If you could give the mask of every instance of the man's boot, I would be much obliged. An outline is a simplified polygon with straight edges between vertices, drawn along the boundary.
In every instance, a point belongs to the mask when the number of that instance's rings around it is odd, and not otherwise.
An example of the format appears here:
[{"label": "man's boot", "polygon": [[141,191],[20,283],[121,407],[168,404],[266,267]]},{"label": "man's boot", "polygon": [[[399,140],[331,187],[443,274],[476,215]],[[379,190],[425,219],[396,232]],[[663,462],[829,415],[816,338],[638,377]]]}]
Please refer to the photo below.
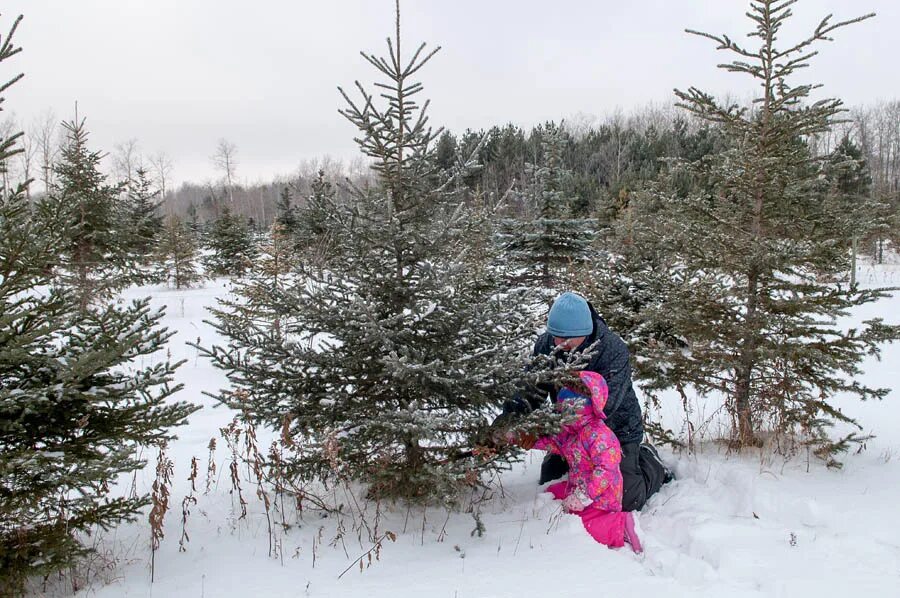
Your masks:
[{"label": "man's boot", "polygon": [[660,457],[656,448],[650,443],[645,442],[640,445],[640,450],[643,457],[658,465],[663,471],[662,483],[663,485],[672,481],[675,479],[674,474],[670,468],[666,466]]}]

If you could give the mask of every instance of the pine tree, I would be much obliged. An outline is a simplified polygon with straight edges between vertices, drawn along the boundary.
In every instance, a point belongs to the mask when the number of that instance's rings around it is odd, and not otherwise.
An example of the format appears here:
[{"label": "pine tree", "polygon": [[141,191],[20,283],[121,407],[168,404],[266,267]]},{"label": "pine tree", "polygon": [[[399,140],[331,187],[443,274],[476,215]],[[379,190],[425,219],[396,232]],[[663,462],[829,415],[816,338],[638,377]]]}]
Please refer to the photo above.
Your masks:
[{"label": "pine tree", "polygon": [[890,228],[891,209],[889,204],[880,201],[875,197],[872,178],[862,151],[846,134],[826,161],[824,174],[833,182],[826,200],[832,202],[838,212],[844,215],[849,233],[847,241],[852,258],[850,268],[851,284],[855,284],[857,257],[861,247],[869,246],[874,257],[877,244],[875,240],[886,235]]},{"label": "pine tree", "polygon": [[435,158],[437,165],[447,173],[452,172],[457,162],[457,145],[455,137],[449,131],[445,131],[437,140],[435,152]]},{"label": "pine tree", "polygon": [[160,191],[152,189],[153,184],[146,170],[140,167],[135,171],[135,177],[127,184],[125,201],[122,212],[123,230],[123,241],[131,258],[141,264],[147,264],[163,226],[163,218],[159,211],[160,201],[156,201]]},{"label": "pine tree", "polygon": [[370,496],[454,500],[457,488],[477,482],[479,472],[499,466],[505,460],[472,459],[465,449],[484,434],[490,412],[513,392],[512,379],[520,374],[519,350],[529,337],[528,319],[516,291],[501,292],[502,282],[490,263],[485,222],[459,203],[436,162],[432,143],[440,133],[429,129],[425,109],[414,100],[423,87],[411,78],[435,54],[420,46],[407,63],[400,52],[399,5],[396,36],[388,41],[389,57],[364,56],[387,80],[378,84],[388,102],[382,109],[360,85],[361,101],[355,102],[344,92],[347,107],[340,112],[360,130],[359,144],[364,154],[372,158],[377,184],[355,189],[348,204],[327,204],[328,229],[338,240],[322,269],[312,271],[307,279],[287,286],[265,304],[290,310],[281,317],[281,336],[274,334],[270,315],[261,323],[235,309],[219,312],[216,325],[229,344],[207,351],[215,364],[226,369],[238,392],[222,392],[220,400],[275,428],[287,430],[298,448],[289,465],[298,478],[346,476],[368,483]]},{"label": "pine tree", "polygon": [[187,209],[186,219],[186,223],[191,232],[193,233],[195,241],[200,242],[203,237],[205,232],[203,224],[200,222],[198,209],[195,203],[191,202]]},{"label": "pine tree", "polygon": [[170,216],[166,221],[158,237],[154,255],[158,273],[158,277],[177,289],[188,288],[197,284],[204,279],[198,268],[199,251],[195,236],[188,226],[176,216]]},{"label": "pine tree", "polygon": [[211,253],[204,258],[204,264],[209,274],[214,275],[237,276],[242,275],[250,264],[256,252],[250,227],[243,217],[233,214],[228,206],[225,206],[220,217],[212,223],[206,235],[206,244]]},{"label": "pine tree", "polygon": [[508,221],[505,233],[505,249],[512,263],[524,270],[520,278],[534,282],[548,289],[555,289],[561,283],[567,269],[573,264],[581,261],[586,257],[595,233],[593,220],[574,217],[575,205],[574,181],[571,170],[565,167],[563,160],[563,152],[566,136],[562,128],[549,122],[544,128],[541,145],[542,151],[542,163],[538,166],[533,164],[528,166],[526,175],[530,183],[526,193],[526,203],[533,215],[521,221]]},{"label": "pine tree", "polygon": [[284,186],[279,196],[276,206],[277,214],[275,220],[282,228],[283,233],[289,236],[293,236],[296,232],[298,224],[296,209],[292,202],[292,196],[290,186]]},{"label": "pine tree", "polygon": [[48,194],[40,203],[40,215],[46,222],[59,228],[65,234],[66,242],[61,255],[59,272],[62,282],[75,290],[80,307],[85,310],[91,303],[103,301],[128,282],[123,272],[125,265],[125,255],[118,233],[116,204],[123,186],[106,184],[106,176],[100,171],[101,153],[88,149],[88,134],[85,128],[85,119],[63,123],[67,138],[58,163],[54,165],[55,181]]},{"label": "pine tree", "polygon": [[[132,498],[111,496],[109,486],[118,476],[140,469],[145,464],[136,458],[136,448],[170,438],[169,428],[183,423],[194,407],[169,399],[181,386],[172,386],[175,365],[157,354],[171,335],[157,325],[163,313],[150,311],[147,300],[137,301],[126,307],[83,305],[78,294],[56,285],[52,272],[60,253],[73,250],[73,237],[57,224],[33,217],[22,187],[0,197],[0,498],[0,595],[19,595],[30,577],[45,575],[74,565],[90,549],[82,543],[85,535],[134,517],[147,502],[145,495]],[[18,19],[0,47],[0,63],[20,51],[10,44]],[[15,136],[0,140],[0,158],[16,154]],[[61,168],[64,181],[91,179],[91,173]],[[86,226],[77,233],[88,235]]]},{"label": "pine tree", "polygon": [[220,301],[219,307],[211,310],[218,320],[227,321],[232,325],[250,327],[270,336],[268,343],[284,343],[284,333],[282,320],[292,314],[291,306],[283,302],[287,289],[302,282],[302,278],[298,278],[297,261],[293,241],[286,233],[282,225],[276,221],[272,227],[267,238],[260,244],[259,253],[244,277],[236,281],[232,292],[234,298],[226,298]]},{"label": "pine tree", "polygon": [[852,434],[834,443],[825,434],[832,421],[856,423],[829,402],[836,393],[848,393],[865,399],[884,397],[888,390],[870,388],[856,379],[863,356],[878,352],[879,342],[898,337],[898,328],[885,326],[878,320],[867,321],[861,329],[843,330],[836,321],[854,307],[883,297],[879,290],[865,291],[832,283],[833,276],[847,271],[847,219],[827,197],[830,185],[820,159],[810,153],[806,138],[828,130],[842,106],[839,100],[806,101],[814,86],[791,83],[799,70],[807,66],[815,45],[836,29],[867,17],[834,24],[826,17],[809,37],[785,50],[775,45],[784,24],[791,16],[791,1],[753,0],[748,16],[756,27],[750,36],[759,40],[760,48],[746,49],[727,37],[699,33],[738,57],[722,67],[758,81],[762,92],[750,107],[727,106],[697,88],[676,92],[681,106],[700,119],[720,127],[728,148],[697,162],[674,163],[672,176],[680,175],[698,183],[687,197],[667,191],[649,199],[663,205],[643,227],[651,236],[639,240],[669,254],[670,285],[666,306],[669,320],[688,345],[687,349],[661,344],[646,355],[656,365],[659,382],[683,391],[690,387],[702,395],[722,394],[734,423],[736,443],[746,446],[757,443],[760,430],[773,429],[783,437],[796,438],[795,432],[825,455],[858,437]]},{"label": "pine tree", "polygon": [[313,265],[320,264],[333,250],[337,240],[332,233],[332,227],[336,227],[336,223],[331,221],[338,208],[336,201],[336,190],[333,184],[327,180],[325,172],[320,170],[311,186],[311,192],[306,203],[297,213],[297,224],[295,232],[296,246],[299,252]]}]

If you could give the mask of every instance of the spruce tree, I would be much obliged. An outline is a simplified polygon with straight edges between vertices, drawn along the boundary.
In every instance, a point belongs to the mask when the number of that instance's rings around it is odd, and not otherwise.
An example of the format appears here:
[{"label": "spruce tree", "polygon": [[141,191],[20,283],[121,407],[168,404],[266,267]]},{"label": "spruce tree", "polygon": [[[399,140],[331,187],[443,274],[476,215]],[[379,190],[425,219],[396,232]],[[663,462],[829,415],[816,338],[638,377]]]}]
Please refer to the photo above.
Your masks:
[{"label": "spruce tree", "polygon": [[363,188],[351,188],[352,199],[345,204],[325,204],[329,233],[337,239],[322,268],[278,291],[272,286],[265,306],[282,308],[280,334],[273,331],[273,314],[260,321],[234,308],[219,311],[216,326],[229,345],[208,350],[212,361],[227,371],[237,391],[223,391],[219,400],[289,435],[297,448],[288,465],[298,478],[346,476],[367,483],[371,497],[441,498],[452,501],[458,488],[477,483],[479,472],[499,466],[505,459],[475,459],[467,449],[484,434],[492,409],[510,396],[521,366],[519,359],[533,327],[516,291],[505,289],[491,258],[485,221],[460,204],[436,160],[432,143],[439,134],[428,127],[426,107],[415,100],[423,87],[412,78],[434,54],[421,45],[407,62],[401,52],[398,9],[396,36],[388,41],[388,57],[363,56],[385,79],[377,84],[387,102],[384,107],[359,84],[359,102],[342,91],[348,106],[340,112],[359,129],[358,145],[372,160],[377,183]]},{"label": "spruce tree", "polygon": [[40,201],[40,216],[65,234],[66,243],[62,250],[58,272],[61,281],[74,290],[82,309],[111,297],[114,292],[127,284],[128,278],[125,274],[126,256],[119,233],[117,203],[122,186],[107,184],[106,177],[100,170],[101,153],[89,149],[85,119],[63,123],[67,139],[62,149],[59,162],[54,165],[55,180],[46,197]]},{"label": "spruce tree", "polygon": [[[122,497],[112,495],[109,488],[120,476],[142,468],[144,463],[136,458],[136,449],[171,437],[168,428],[183,423],[194,407],[169,399],[181,387],[171,385],[176,364],[158,355],[171,334],[157,325],[163,312],[151,312],[146,299],[124,307],[84,305],[79,293],[57,285],[52,273],[61,253],[73,251],[73,236],[62,225],[33,217],[22,186],[12,192],[0,194],[0,595],[19,595],[29,579],[73,566],[90,549],[82,543],[86,535],[134,517],[147,502],[146,496]],[[20,51],[9,42],[19,20],[0,46],[0,63]],[[9,157],[17,152],[15,136],[0,140],[0,157]],[[63,189],[73,189],[66,183],[91,174],[62,168]],[[86,226],[75,232],[89,238]]]},{"label": "spruce tree", "polygon": [[814,86],[793,81],[814,55],[813,47],[837,29],[867,17],[836,23],[825,17],[809,37],[785,49],[775,43],[791,14],[791,1],[753,0],[748,16],[755,25],[750,37],[759,40],[759,48],[745,48],[728,37],[692,32],[712,40],[737,58],[722,68],[754,79],[761,90],[751,107],[724,104],[697,88],[676,92],[681,106],[697,117],[721,128],[727,149],[696,162],[673,163],[673,173],[698,182],[686,197],[676,192],[661,192],[647,200],[663,204],[643,226],[651,235],[641,240],[669,254],[671,287],[667,292],[667,315],[688,349],[661,344],[645,353],[657,369],[658,383],[684,390],[691,387],[701,395],[721,394],[733,420],[736,444],[756,445],[763,430],[775,430],[781,438],[802,438],[825,456],[858,438],[854,433],[832,442],[826,432],[833,421],[856,423],[831,403],[839,392],[866,398],[883,398],[888,390],[871,388],[858,378],[860,361],[868,354],[877,354],[879,342],[898,337],[898,329],[870,319],[859,329],[844,330],[837,321],[855,307],[885,296],[880,290],[862,290],[831,282],[848,268],[847,240],[852,233],[837,203],[826,200],[831,183],[823,172],[822,160],[811,153],[806,139],[828,130],[841,110],[840,100],[808,100]]},{"label": "spruce tree", "polygon": [[833,184],[826,199],[834,204],[836,210],[844,216],[848,230],[847,244],[851,255],[850,275],[851,285],[856,282],[857,257],[862,248],[868,248],[871,255],[875,256],[876,239],[885,236],[890,227],[890,205],[875,198],[871,175],[862,151],[846,134],[825,162],[825,174]]},{"label": "spruce tree", "polygon": [[186,223],[175,216],[170,216],[166,221],[158,237],[154,258],[157,265],[157,278],[178,289],[187,288],[197,285],[203,278],[198,265],[199,251],[195,236]]},{"label": "spruce tree", "polygon": [[435,152],[435,159],[438,166],[448,173],[452,172],[457,162],[457,145],[455,137],[449,131],[445,131],[437,140]]},{"label": "spruce tree", "polygon": [[292,202],[292,196],[290,186],[284,186],[279,196],[276,206],[277,214],[275,220],[282,228],[282,233],[292,236],[296,233],[298,223],[296,209]]},{"label": "spruce tree", "polygon": [[162,230],[163,218],[159,211],[160,201],[158,201],[159,191],[154,189],[153,184],[146,170],[139,166],[132,180],[127,183],[125,200],[122,212],[122,233],[123,241],[131,259],[141,264],[146,264],[151,256],[158,236]]},{"label": "spruce tree", "polygon": [[205,229],[199,218],[199,212],[195,203],[191,202],[187,209],[186,218],[186,222],[188,227],[193,234],[196,242],[200,243],[205,233]]},{"label": "spruce tree", "polygon": [[283,226],[277,222],[271,227],[268,237],[259,245],[259,253],[243,277],[234,282],[232,296],[220,300],[218,307],[210,310],[220,322],[228,322],[230,326],[246,326],[266,337],[266,343],[276,344],[284,343],[284,329],[281,320],[292,317],[292,306],[284,302],[287,288],[302,283],[303,279],[297,268],[297,257],[292,239],[286,234]]},{"label": "spruce tree", "polygon": [[296,246],[299,252],[313,265],[321,264],[332,251],[338,240],[331,232],[332,227],[337,224],[331,221],[338,210],[336,203],[336,197],[337,191],[334,186],[326,177],[325,172],[320,170],[311,186],[311,192],[304,206],[297,211],[297,225],[295,231]]},{"label": "spruce tree", "polygon": [[249,224],[243,217],[233,214],[228,206],[224,206],[220,217],[213,221],[206,234],[206,245],[210,252],[203,260],[208,274],[212,275],[241,276],[249,266],[256,252],[252,234]]},{"label": "spruce tree", "polygon": [[530,164],[526,169],[527,180],[526,201],[529,213],[524,220],[508,221],[504,237],[506,251],[511,262],[521,269],[519,277],[555,291],[569,267],[585,259],[595,234],[595,229],[593,220],[575,217],[576,199],[572,172],[564,165],[563,154],[566,135],[562,128],[549,122],[543,130],[541,145],[542,160],[540,165]]}]

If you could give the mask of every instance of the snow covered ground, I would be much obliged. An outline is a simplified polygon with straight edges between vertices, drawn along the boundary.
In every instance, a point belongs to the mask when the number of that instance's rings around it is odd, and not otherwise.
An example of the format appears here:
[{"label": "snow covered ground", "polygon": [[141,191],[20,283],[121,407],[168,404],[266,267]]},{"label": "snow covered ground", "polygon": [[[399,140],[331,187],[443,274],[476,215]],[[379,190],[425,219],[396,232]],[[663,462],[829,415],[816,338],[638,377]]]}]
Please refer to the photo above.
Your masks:
[{"label": "snow covered ground", "polygon": [[[473,514],[433,509],[382,508],[375,536],[391,530],[397,541],[384,540],[377,560],[363,559],[363,572],[353,561],[372,548],[355,515],[324,517],[308,511],[290,530],[276,529],[278,556],[270,557],[265,512],[248,482],[243,486],[250,514],[238,522],[229,488],[226,450],[221,438],[216,455],[219,479],[207,496],[203,492],[208,442],[233,416],[201,392],[220,389],[226,381],[186,342],[217,343],[215,332],[202,322],[210,305],[228,289],[221,280],[196,290],[134,289],[132,295],[152,294],[154,305],[167,307],[166,325],[177,333],[170,343],[174,359],[187,359],[177,376],[186,386],[180,398],[204,405],[169,450],[175,464],[172,510],[165,521],[166,536],[156,557],[154,584],[149,583],[149,528],[145,517],[104,536],[101,548],[117,565],[77,596],[118,597],[273,597],[326,596],[486,598],[512,596],[795,596],[900,595],[900,392],[877,404],[847,400],[840,405],[877,436],[860,453],[847,456],[842,470],[830,470],[804,454],[790,460],[759,453],[733,455],[707,441],[694,456],[662,450],[664,458],[674,465],[678,478],[654,497],[637,519],[646,552],[637,556],[627,549],[611,550],[592,542],[575,516],[565,515],[536,484],[541,453],[535,452],[501,478],[502,488],[477,505],[485,531],[479,536]],[[900,346],[886,346],[882,360],[865,362],[866,381],[871,385],[899,387]],[[191,539],[180,553],[181,500],[189,488],[188,478],[191,456],[200,461],[198,500],[186,524]],[[856,322],[879,315],[894,323],[900,322],[900,295],[854,313]],[[862,284],[900,284],[900,267],[861,267]],[[137,479],[138,488],[147,492],[152,482],[154,455],[147,455],[152,463]],[[675,401],[665,417],[678,418],[680,405]],[[369,505],[367,521],[371,527],[377,518]]]}]

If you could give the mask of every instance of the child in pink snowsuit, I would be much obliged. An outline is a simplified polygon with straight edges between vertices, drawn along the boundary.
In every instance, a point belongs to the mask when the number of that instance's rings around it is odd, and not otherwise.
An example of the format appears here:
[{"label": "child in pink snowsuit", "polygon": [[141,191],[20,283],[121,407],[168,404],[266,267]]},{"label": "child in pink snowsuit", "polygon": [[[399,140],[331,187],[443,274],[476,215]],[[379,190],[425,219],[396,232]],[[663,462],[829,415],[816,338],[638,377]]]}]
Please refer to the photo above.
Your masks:
[{"label": "child in pink snowsuit", "polygon": [[564,425],[558,434],[538,439],[534,447],[556,453],[565,458],[569,466],[569,480],[550,485],[546,490],[562,501],[567,510],[580,516],[586,530],[597,541],[610,547],[622,547],[627,540],[635,552],[641,552],[642,548],[634,528],[634,521],[630,512],[622,512],[623,481],[619,466],[622,456],[619,440],[605,423],[604,409],[608,395],[608,387],[602,375],[589,371],[581,371],[578,376],[590,392],[589,399],[568,389],[560,390],[559,401],[577,400],[578,420]]}]

